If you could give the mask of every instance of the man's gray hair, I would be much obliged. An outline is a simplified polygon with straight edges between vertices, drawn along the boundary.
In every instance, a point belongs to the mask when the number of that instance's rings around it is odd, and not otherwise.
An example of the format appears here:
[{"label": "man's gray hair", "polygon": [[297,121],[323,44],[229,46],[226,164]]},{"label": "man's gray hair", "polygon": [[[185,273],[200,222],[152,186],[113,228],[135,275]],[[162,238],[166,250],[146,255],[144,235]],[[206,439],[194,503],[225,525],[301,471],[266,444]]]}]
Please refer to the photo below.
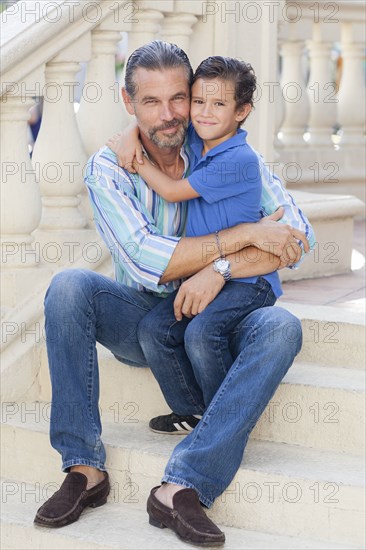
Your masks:
[{"label": "man's gray hair", "polygon": [[142,46],[134,51],[129,58],[127,62],[125,80],[125,87],[128,94],[132,99],[136,93],[136,85],[134,81],[134,74],[137,68],[141,67],[150,70],[159,70],[183,67],[186,71],[187,75],[188,85],[190,88],[193,77],[193,71],[187,55],[181,48],[174,44],[158,40],[155,40]]}]

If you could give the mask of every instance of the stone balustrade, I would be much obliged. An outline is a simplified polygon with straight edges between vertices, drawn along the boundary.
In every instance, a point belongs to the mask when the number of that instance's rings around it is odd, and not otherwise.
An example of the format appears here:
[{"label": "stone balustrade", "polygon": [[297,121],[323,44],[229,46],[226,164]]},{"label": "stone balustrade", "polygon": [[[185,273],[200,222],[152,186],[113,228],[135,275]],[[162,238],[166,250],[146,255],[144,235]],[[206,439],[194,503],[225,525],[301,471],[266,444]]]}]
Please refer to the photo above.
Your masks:
[{"label": "stone balustrade", "polygon": [[283,98],[276,99],[281,112],[284,108],[284,113],[276,126],[275,142],[279,160],[282,164],[279,175],[283,177],[291,187],[316,192],[353,194],[365,201],[364,175],[365,171],[365,53],[366,40],[364,3],[355,1],[321,2],[304,1],[286,3],[287,8],[280,13],[279,26],[279,60],[281,69],[280,83]]},{"label": "stone balustrade", "polygon": [[[262,100],[258,109],[247,122],[251,143],[271,161],[275,158],[275,146],[280,163],[302,166],[301,184],[290,177],[291,170],[281,174],[291,185],[323,191],[325,180],[338,165],[337,179],[350,186],[350,191],[358,190],[362,166],[364,77],[362,59],[364,47],[363,21],[365,16],[358,1],[327,2],[238,2],[183,0],[138,0],[28,1],[23,0],[3,11],[1,113],[2,123],[1,244],[3,276],[2,304],[10,308],[29,295],[30,289],[43,280],[47,280],[56,266],[69,264],[67,254],[53,263],[46,261],[41,248],[51,243],[64,247],[76,242],[81,246],[96,239],[84,189],[82,173],[89,156],[128,121],[129,117],[123,107],[115,71],[115,50],[119,40],[127,40],[127,53],[156,37],[176,42],[186,50],[194,67],[211,53],[240,57],[252,63],[258,75]],[[35,97],[42,97],[44,107],[41,127],[31,158],[27,147],[27,121],[29,109]],[[342,57],[342,77],[336,94],[330,69],[334,42],[339,44]],[[79,111],[75,114],[74,95],[81,63],[86,63],[86,75]],[[336,123],[340,125],[342,136],[336,152],[331,136]],[[281,63],[277,72],[278,47]]]}]

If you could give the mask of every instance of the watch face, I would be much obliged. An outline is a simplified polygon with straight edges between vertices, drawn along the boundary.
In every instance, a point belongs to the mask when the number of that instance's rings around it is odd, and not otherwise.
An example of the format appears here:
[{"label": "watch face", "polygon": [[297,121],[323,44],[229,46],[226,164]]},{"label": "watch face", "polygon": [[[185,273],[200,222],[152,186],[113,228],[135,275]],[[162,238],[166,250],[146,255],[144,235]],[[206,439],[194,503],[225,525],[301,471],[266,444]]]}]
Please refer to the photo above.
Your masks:
[{"label": "watch face", "polygon": [[222,271],[226,271],[229,267],[229,265],[230,265],[228,261],[224,259],[220,259],[216,261],[216,265],[218,270]]}]

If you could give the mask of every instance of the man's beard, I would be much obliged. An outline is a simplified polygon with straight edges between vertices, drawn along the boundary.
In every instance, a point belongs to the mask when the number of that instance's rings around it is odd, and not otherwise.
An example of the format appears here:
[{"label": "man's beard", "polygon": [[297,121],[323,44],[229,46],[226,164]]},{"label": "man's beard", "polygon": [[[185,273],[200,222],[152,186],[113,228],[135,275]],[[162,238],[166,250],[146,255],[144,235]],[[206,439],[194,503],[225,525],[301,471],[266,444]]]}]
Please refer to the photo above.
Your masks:
[{"label": "man's beard", "polygon": [[[158,127],[152,127],[147,131],[147,135],[152,142],[158,147],[162,149],[180,146],[183,144],[188,126],[188,121],[186,120],[173,119],[173,120],[162,125]],[[174,135],[159,136],[156,134],[160,131],[166,129],[173,128],[177,127],[177,131]]]}]

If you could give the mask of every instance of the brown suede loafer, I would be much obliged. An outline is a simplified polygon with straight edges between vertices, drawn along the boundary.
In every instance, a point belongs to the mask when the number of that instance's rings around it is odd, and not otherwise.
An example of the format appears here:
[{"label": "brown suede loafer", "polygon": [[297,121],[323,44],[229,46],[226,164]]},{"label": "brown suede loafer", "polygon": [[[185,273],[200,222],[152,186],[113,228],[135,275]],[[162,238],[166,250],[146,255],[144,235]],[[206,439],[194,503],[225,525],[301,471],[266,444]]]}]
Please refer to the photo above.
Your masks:
[{"label": "brown suede loafer", "polygon": [[160,528],[170,528],[185,542],[201,546],[220,546],[224,544],[225,540],[225,535],[206,515],[202,508],[197,494],[195,490],[189,488],[178,491],[173,497],[173,510],[163,504],[156,498],[155,493],[159,487],[154,487],[151,492],[147,502],[147,510],[149,517],[149,523],[154,526]]},{"label": "brown suede loafer", "polygon": [[87,507],[97,507],[106,503],[108,495],[110,491],[110,486],[108,474],[104,471],[105,479],[87,491],[86,489],[88,481],[86,476],[79,472],[69,472],[59,490],[54,493],[39,509],[34,520],[35,524],[47,527],[62,527],[70,524],[78,520],[83,510]]}]

